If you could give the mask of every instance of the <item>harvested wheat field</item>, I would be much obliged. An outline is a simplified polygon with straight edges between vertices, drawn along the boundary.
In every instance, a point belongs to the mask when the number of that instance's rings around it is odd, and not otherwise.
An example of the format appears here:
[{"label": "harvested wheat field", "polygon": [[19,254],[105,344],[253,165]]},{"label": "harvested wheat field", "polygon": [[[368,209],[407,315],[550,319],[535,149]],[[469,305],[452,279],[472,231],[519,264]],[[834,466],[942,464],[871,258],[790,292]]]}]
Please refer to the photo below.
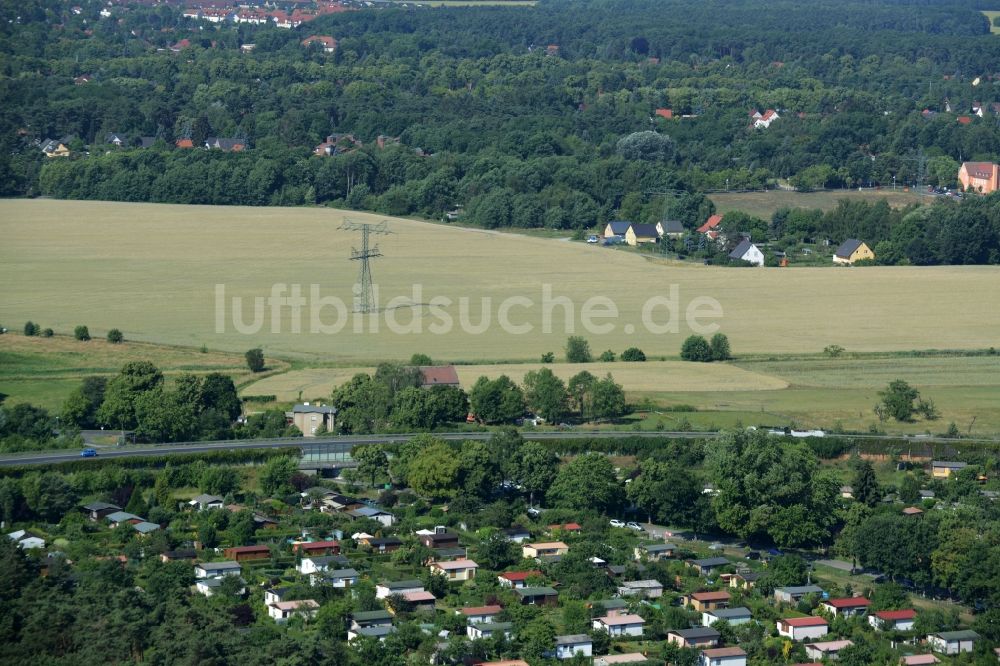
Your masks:
[{"label": "harvested wheat field", "polygon": [[[64,334],[85,323],[96,338],[115,326],[129,339],[239,352],[258,345],[269,355],[363,365],[389,359],[405,360],[418,350],[440,361],[535,360],[548,350],[560,355],[568,333],[585,336],[594,352],[638,346],[650,357],[675,356],[691,328],[687,310],[711,311],[703,301],[717,302],[722,316],[699,320],[728,334],[735,354],[816,352],[833,343],[854,351],[997,346],[1000,327],[1000,267],[736,269],[664,262],[626,250],[403,220],[390,220],[391,235],[373,237],[383,256],[373,260],[372,271],[383,310],[373,322],[349,313],[359,262],[349,260],[352,247],[360,248],[360,234],[337,230],[344,218],[378,223],[385,217],[320,208],[252,208],[39,200],[0,201],[0,324],[17,329],[29,318]],[[288,296],[293,285],[300,285],[303,302],[297,314],[289,304],[271,306],[270,295]],[[582,311],[607,315],[614,308],[618,314],[589,320],[604,328],[584,330]],[[642,312],[652,302],[649,318],[660,330],[644,324]],[[243,299],[234,324],[234,297]],[[344,302],[342,311],[318,298]],[[549,328],[544,327],[547,284]],[[666,298],[674,309],[652,301]]]}]

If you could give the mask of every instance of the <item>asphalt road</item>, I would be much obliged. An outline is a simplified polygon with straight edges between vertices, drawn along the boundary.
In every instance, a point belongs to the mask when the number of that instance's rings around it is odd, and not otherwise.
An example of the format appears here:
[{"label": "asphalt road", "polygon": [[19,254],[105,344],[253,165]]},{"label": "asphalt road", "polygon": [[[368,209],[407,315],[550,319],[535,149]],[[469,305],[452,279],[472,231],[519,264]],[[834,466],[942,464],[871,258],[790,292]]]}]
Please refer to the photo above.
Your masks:
[{"label": "asphalt road", "polygon": [[[416,435],[414,433],[402,434],[269,439],[261,440],[240,440],[213,442],[195,442],[95,447],[98,451],[97,458],[82,458],[78,450],[53,451],[7,454],[0,456],[0,466],[31,465],[49,464],[76,460],[173,455],[230,450],[280,448],[324,445],[330,453],[347,451],[360,444],[405,442]],[[569,429],[563,430],[522,432],[527,440],[553,440],[586,438],[601,439],[625,437],[667,437],[677,439],[708,439],[718,437],[720,432],[689,432],[649,430],[643,431],[621,431]],[[938,437],[904,437],[884,435],[851,435],[851,439],[898,441],[903,440],[918,443],[952,443],[957,445],[972,443],[997,443],[999,440],[981,439],[953,439]],[[476,440],[483,441],[491,438],[494,432],[472,432],[434,433],[435,437],[453,441]]]}]

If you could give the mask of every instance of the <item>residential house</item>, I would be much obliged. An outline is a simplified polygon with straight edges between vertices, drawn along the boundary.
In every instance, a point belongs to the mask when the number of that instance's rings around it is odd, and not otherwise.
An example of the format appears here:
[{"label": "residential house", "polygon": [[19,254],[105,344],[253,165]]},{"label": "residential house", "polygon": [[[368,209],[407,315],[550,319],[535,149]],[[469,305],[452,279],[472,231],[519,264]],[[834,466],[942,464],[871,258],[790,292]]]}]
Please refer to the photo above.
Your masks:
[{"label": "residential house", "polygon": [[424,534],[420,534],[420,540],[423,545],[431,549],[459,547],[459,537],[457,533],[451,532],[443,528],[435,528],[434,533]]},{"label": "residential house", "polygon": [[966,468],[968,464],[964,462],[952,461],[936,461],[931,464],[932,477],[937,478],[949,478],[951,474],[956,473]]},{"label": "residential house", "polygon": [[842,485],[840,488],[840,494],[842,498],[847,499],[854,499],[853,492],[853,487],[849,485]]},{"label": "residential house", "polygon": [[434,562],[447,561],[452,561],[467,558],[467,550],[463,547],[457,548],[449,548],[435,549],[432,554],[424,564],[429,564]]},{"label": "residential house", "polygon": [[7,535],[11,540],[17,544],[18,548],[25,550],[45,548],[45,540],[27,530],[18,530]]},{"label": "residential house", "polygon": [[224,556],[229,560],[240,562],[250,560],[254,560],[269,559],[271,556],[270,547],[266,545],[252,545],[250,546],[243,546],[226,548],[223,552]]},{"label": "residential house", "polygon": [[68,157],[72,154],[68,146],[69,142],[68,140],[53,140],[49,139],[41,143],[41,149],[44,155],[49,158]]},{"label": "residential house", "polygon": [[1000,165],[988,162],[965,162],[960,167],[957,178],[963,190],[976,192],[984,194],[989,194],[1000,189]]},{"label": "residential house", "polygon": [[332,432],[335,428],[337,409],[326,405],[312,405],[308,402],[294,405],[291,412],[286,412],[286,418],[293,425],[301,431],[304,437],[316,437],[318,432]]},{"label": "residential house", "polygon": [[314,585],[321,581],[325,582],[335,588],[348,588],[357,584],[360,580],[360,574],[354,568],[344,568],[340,569],[328,570],[324,574],[311,577],[312,584]]},{"label": "residential house", "polygon": [[757,580],[761,577],[761,573],[752,571],[741,571],[732,575],[729,580],[729,586],[736,589],[751,590],[755,585]]},{"label": "residential house", "polygon": [[345,567],[348,563],[347,559],[338,555],[330,555],[326,556],[303,557],[296,566],[297,572],[302,575],[307,575],[322,574],[340,567]]},{"label": "residential house", "polygon": [[314,44],[321,44],[323,52],[329,54],[335,52],[337,48],[337,40],[331,36],[319,35],[313,35],[301,41],[301,45],[308,48]]},{"label": "residential house", "polygon": [[563,532],[569,534],[581,534],[583,530],[582,526],[575,522],[568,523],[547,525],[550,532]]},{"label": "residential house", "polygon": [[748,239],[744,239],[727,255],[730,260],[747,262],[759,267],[764,265],[764,256],[760,249]]},{"label": "residential house", "polygon": [[609,222],[606,226],[603,234],[605,238],[616,236],[624,239],[627,232],[632,223],[624,220],[615,220]]},{"label": "residential house", "polygon": [[775,120],[780,119],[779,114],[773,109],[767,109],[764,113],[754,110],[751,115],[754,128],[768,128]]},{"label": "residential house", "polygon": [[713,557],[700,559],[686,560],[685,564],[690,567],[697,569],[700,575],[706,576],[711,574],[714,570],[732,564],[726,557]]},{"label": "residential house", "polygon": [[179,549],[162,552],[160,555],[161,562],[165,563],[175,561],[194,559],[197,557],[197,552],[193,549]]},{"label": "residential house", "polygon": [[128,147],[128,140],[125,135],[113,132],[105,134],[104,144],[108,144],[113,145],[118,148]]},{"label": "residential house", "polygon": [[116,511],[105,516],[105,519],[113,529],[124,523],[130,524],[134,525],[144,520],[140,517],[125,511]]},{"label": "residential house", "polygon": [[132,525],[133,529],[142,536],[149,534],[160,529],[160,525],[158,524],[147,521],[140,521]]},{"label": "residential house", "polygon": [[785,618],[777,621],[777,628],[778,634],[796,641],[820,638],[828,633],[829,629],[829,624],[824,618],[816,616],[806,616],[808,617]]},{"label": "residential house", "polygon": [[540,586],[542,587],[523,587],[514,589],[522,605],[535,605],[554,606],[558,604],[558,594],[556,590],[550,587]]},{"label": "residential house", "polygon": [[738,647],[725,647],[703,650],[699,655],[698,666],[746,666],[747,662],[747,655],[745,651]]},{"label": "residential house", "polygon": [[868,616],[868,620],[870,625],[877,630],[908,631],[914,628],[916,615],[916,611],[912,609],[899,610],[877,611]]},{"label": "residential house", "polygon": [[[195,591],[204,596],[209,597],[213,596],[222,586],[224,577],[217,577],[213,578],[205,578],[197,579],[195,583]],[[246,583],[241,577],[237,576],[239,580],[240,585],[236,592],[237,595],[242,596],[246,594]]]},{"label": "residential house", "polygon": [[391,527],[395,522],[395,515],[378,507],[364,506],[347,511],[347,515],[354,519],[360,519],[364,518],[376,521],[385,527]]},{"label": "residential house", "polygon": [[981,637],[977,632],[969,630],[951,631],[934,633],[927,636],[927,642],[935,652],[939,652],[948,655],[955,655],[964,652],[972,652],[976,643]]},{"label": "residential house", "polygon": [[558,555],[564,555],[569,552],[569,548],[564,542],[558,541],[553,542],[541,542],[526,544],[522,546],[522,554],[523,558],[534,558]]},{"label": "residential house", "polygon": [[474,579],[479,565],[474,561],[466,559],[442,562],[435,562],[430,565],[431,572],[444,575],[450,582],[459,581],[469,581]]},{"label": "residential house", "polygon": [[656,226],[651,224],[637,223],[632,223],[626,231],[625,238],[625,243],[631,246],[636,246],[640,244],[656,243],[659,237]]},{"label": "residential house", "polygon": [[402,545],[402,541],[395,537],[387,537],[385,538],[369,538],[365,540],[365,544],[369,546],[373,552],[380,553],[380,554],[392,552],[398,550]]},{"label": "residential house", "polygon": [[619,664],[641,664],[649,662],[646,656],[640,653],[623,653],[625,654],[597,656],[594,661],[594,666],[616,666]]},{"label": "residential house", "polygon": [[413,591],[402,594],[403,599],[410,605],[413,611],[434,611],[436,606],[436,597],[431,593],[427,591]]},{"label": "residential house", "polygon": [[410,579],[412,580],[392,581],[379,583],[376,587],[376,598],[383,599],[394,594],[404,594],[408,592],[419,591],[425,590],[423,584],[420,580]]},{"label": "residential house", "polygon": [[774,597],[777,602],[796,603],[805,597],[811,594],[823,595],[823,589],[815,585],[807,585],[801,586],[779,587],[774,590]]},{"label": "residential house", "polygon": [[525,528],[516,525],[515,527],[504,529],[503,532],[507,539],[512,542],[520,544],[531,538],[531,533]]},{"label": "residential house", "polygon": [[835,617],[839,616],[846,617],[862,616],[866,615],[871,602],[867,598],[861,597],[852,597],[850,598],[839,598],[827,600],[821,603],[821,607]]},{"label": "residential house", "polygon": [[702,622],[703,626],[712,626],[716,621],[724,620],[731,625],[737,625],[749,623],[752,618],[752,613],[747,607],[736,607],[734,608],[719,608],[711,610],[707,610],[702,613]]},{"label": "residential house", "polygon": [[209,150],[220,150],[226,152],[242,152],[246,147],[246,141],[238,138],[208,137],[205,143],[205,148]]},{"label": "residential house", "polygon": [[556,646],[554,653],[555,658],[560,659],[571,659],[578,655],[589,658],[593,656],[593,648],[592,639],[587,634],[578,634],[576,635],[560,635],[556,636],[555,641]]},{"label": "residential house", "polygon": [[709,648],[717,646],[720,637],[720,633],[714,629],[707,627],[702,627],[698,628],[693,628],[668,631],[667,642],[672,643],[682,648]]},{"label": "residential house", "polygon": [[324,541],[304,542],[293,544],[293,553],[300,553],[305,557],[335,554],[339,554],[340,550],[340,545],[339,541],[333,540],[322,540]]},{"label": "residential house", "polygon": [[90,520],[95,522],[104,518],[108,515],[117,511],[121,511],[123,509],[116,505],[100,501],[97,501],[86,504],[81,508],[87,513]]},{"label": "residential house", "polygon": [[696,592],[683,596],[682,600],[685,605],[690,605],[695,611],[702,612],[727,607],[731,598],[730,592],[722,591],[705,591],[701,592]]},{"label": "residential house", "polygon": [[224,506],[224,502],[223,498],[217,496],[205,494],[199,494],[193,498],[188,503],[190,507],[195,508],[199,511],[203,511],[213,509],[222,509]]},{"label": "residential house", "polygon": [[362,147],[362,143],[350,134],[342,134],[336,133],[327,136],[325,141],[317,146],[313,152],[319,156],[332,156],[352,152]]},{"label": "residential house", "polygon": [[932,654],[919,654],[917,655],[909,655],[903,656],[900,660],[901,666],[922,666],[940,663],[940,660]]},{"label": "residential house", "polygon": [[268,615],[278,623],[285,623],[291,616],[296,615],[309,619],[314,618],[320,606],[314,599],[303,599],[303,600],[285,601],[278,602],[268,606]]},{"label": "residential house", "polygon": [[194,148],[193,140],[189,137],[183,137],[175,140],[175,146],[179,149],[190,149]]},{"label": "residential house", "polygon": [[831,660],[837,659],[839,652],[845,648],[854,644],[849,640],[838,640],[834,641],[830,641],[813,643],[804,645],[807,656],[813,659],[820,660],[824,659]]},{"label": "residential house", "polygon": [[500,605],[485,605],[487,606],[467,607],[455,612],[466,617],[467,624],[480,624],[493,622],[503,609]]},{"label": "residential house", "polygon": [[673,119],[673,112],[671,108],[656,108],[655,111],[655,116],[663,118],[668,120]]},{"label": "residential house", "polygon": [[723,216],[719,214],[714,214],[707,219],[707,221],[696,230],[698,234],[703,234],[711,240],[715,240],[719,237],[721,232],[718,228],[722,221]]},{"label": "residential house", "polygon": [[391,625],[383,626],[372,626],[349,630],[347,636],[349,642],[353,641],[360,637],[367,637],[374,638],[380,641],[384,641],[385,637],[395,632],[397,627]]},{"label": "residential house", "polygon": [[195,564],[194,571],[196,579],[211,578],[219,578],[229,575],[240,575],[242,571],[242,567],[238,562],[230,561],[220,561]]},{"label": "residential house", "polygon": [[467,625],[467,637],[471,640],[492,638],[496,636],[501,635],[509,639],[512,635],[513,628],[513,624],[509,622],[488,622],[490,623],[472,624]]},{"label": "residential house", "polygon": [[621,615],[611,615],[595,618],[592,622],[592,626],[594,630],[603,631],[613,637],[620,636],[643,636],[645,620],[640,616],[635,614],[623,614]]},{"label": "residential house", "polygon": [[669,543],[664,543],[660,544],[650,544],[634,547],[634,557],[638,562],[644,559],[652,561],[658,561],[673,557],[677,549],[676,545]]},{"label": "residential house", "polygon": [[865,260],[875,260],[875,254],[866,243],[857,239],[847,239],[837,249],[833,257],[833,263],[844,265],[851,265],[858,261]]},{"label": "residential house", "polygon": [[906,507],[902,510],[902,514],[906,516],[921,516],[924,512],[921,508],[910,506],[912,507]]},{"label": "residential house", "polygon": [[391,626],[392,622],[392,616],[388,611],[382,610],[357,612],[352,615],[350,629],[355,630],[366,628],[383,626],[381,627]]},{"label": "residential house", "polygon": [[658,581],[653,579],[645,580],[628,581],[620,583],[617,589],[619,596],[624,597],[636,597],[646,599],[655,599],[661,597],[663,593],[663,585]]},{"label": "residential house", "polygon": [[660,237],[675,238],[681,238],[688,232],[680,220],[664,220],[656,223],[656,231]]},{"label": "residential house", "polygon": [[443,365],[441,366],[420,366],[419,369],[421,376],[421,388],[430,388],[434,386],[443,386],[460,387],[460,382],[454,365]]},{"label": "residential house", "polygon": [[542,572],[538,570],[529,570],[527,571],[522,571],[506,572],[498,576],[499,584],[504,587],[519,589],[527,586],[527,580],[530,578],[542,578]]}]

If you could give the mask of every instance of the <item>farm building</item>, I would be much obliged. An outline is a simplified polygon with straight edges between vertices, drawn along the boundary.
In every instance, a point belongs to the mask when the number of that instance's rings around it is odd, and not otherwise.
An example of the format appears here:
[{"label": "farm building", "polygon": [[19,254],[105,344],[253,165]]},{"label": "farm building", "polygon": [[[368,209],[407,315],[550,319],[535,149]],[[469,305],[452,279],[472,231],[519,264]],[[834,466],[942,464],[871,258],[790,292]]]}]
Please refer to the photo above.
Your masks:
[{"label": "farm building", "polygon": [[626,231],[625,242],[632,247],[641,244],[657,242],[659,236],[655,225],[639,223],[632,223]]},{"label": "farm building", "polygon": [[1000,189],[1000,164],[986,162],[965,162],[960,167],[957,178],[962,188],[966,191],[972,191],[984,194],[988,194]]},{"label": "farm building", "polygon": [[419,368],[421,375],[421,388],[429,388],[440,385],[447,386],[460,387],[460,382],[454,365],[444,365],[442,366],[422,366]]},{"label": "farm building", "polygon": [[850,265],[862,260],[875,260],[875,254],[866,243],[857,239],[848,239],[841,244],[836,251],[833,257],[833,264]]}]

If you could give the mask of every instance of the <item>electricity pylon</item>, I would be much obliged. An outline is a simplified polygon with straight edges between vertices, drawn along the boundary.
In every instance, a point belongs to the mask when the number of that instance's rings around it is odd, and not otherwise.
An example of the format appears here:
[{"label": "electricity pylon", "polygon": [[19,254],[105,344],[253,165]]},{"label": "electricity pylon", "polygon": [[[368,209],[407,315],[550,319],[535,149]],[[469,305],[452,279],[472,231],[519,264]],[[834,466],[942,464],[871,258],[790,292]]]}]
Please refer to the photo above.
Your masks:
[{"label": "electricity pylon", "polygon": [[358,280],[359,292],[355,300],[354,311],[365,314],[373,312],[377,310],[373,295],[373,285],[370,266],[370,259],[383,256],[377,245],[371,246],[370,241],[371,234],[386,234],[391,233],[388,228],[388,223],[384,221],[376,224],[357,222],[345,219],[340,228],[342,230],[361,231],[361,250],[352,247],[351,260],[361,261]]}]

